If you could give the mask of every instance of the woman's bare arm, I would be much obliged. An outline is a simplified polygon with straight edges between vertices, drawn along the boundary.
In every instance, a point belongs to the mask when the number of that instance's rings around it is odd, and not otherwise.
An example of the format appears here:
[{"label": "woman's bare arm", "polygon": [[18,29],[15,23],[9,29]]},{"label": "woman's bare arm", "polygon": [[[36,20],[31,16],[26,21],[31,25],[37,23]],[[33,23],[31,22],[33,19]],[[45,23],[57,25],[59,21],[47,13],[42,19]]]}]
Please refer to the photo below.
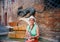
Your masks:
[{"label": "woman's bare arm", "polygon": [[36,30],[37,34],[36,36],[32,36],[32,38],[39,38],[40,32],[39,33],[39,28],[37,26]]},{"label": "woman's bare arm", "polygon": [[36,28],[37,35],[34,37],[37,37],[38,38],[40,33],[39,30],[39,28]]},{"label": "woman's bare arm", "polygon": [[28,32],[26,28],[26,38],[28,36]]}]

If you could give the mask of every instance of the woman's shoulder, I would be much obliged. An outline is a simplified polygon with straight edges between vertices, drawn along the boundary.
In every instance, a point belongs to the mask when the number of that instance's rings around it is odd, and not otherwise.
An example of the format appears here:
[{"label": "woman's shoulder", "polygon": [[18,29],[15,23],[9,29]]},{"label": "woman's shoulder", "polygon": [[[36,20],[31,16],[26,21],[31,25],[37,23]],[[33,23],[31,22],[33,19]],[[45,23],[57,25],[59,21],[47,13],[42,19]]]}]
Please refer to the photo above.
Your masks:
[{"label": "woman's shoulder", "polygon": [[29,29],[29,25],[27,25],[26,29],[28,30]]},{"label": "woman's shoulder", "polygon": [[27,29],[29,26],[30,25],[27,25]]},{"label": "woman's shoulder", "polygon": [[35,24],[35,29],[38,29],[39,28],[37,24]]},{"label": "woman's shoulder", "polygon": [[33,24],[37,27],[39,26],[37,24]]}]

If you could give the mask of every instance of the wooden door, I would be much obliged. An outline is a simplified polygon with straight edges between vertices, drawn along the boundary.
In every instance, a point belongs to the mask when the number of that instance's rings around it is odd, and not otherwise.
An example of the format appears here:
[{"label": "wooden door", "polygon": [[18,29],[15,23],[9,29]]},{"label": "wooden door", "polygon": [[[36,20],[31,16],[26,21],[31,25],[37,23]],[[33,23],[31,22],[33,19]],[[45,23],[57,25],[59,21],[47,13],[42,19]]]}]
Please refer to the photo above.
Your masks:
[{"label": "wooden door", "polygon": [[5,19],[4,22],[6,26],[7,24],[7,12],[5,12],[4,19]]}]

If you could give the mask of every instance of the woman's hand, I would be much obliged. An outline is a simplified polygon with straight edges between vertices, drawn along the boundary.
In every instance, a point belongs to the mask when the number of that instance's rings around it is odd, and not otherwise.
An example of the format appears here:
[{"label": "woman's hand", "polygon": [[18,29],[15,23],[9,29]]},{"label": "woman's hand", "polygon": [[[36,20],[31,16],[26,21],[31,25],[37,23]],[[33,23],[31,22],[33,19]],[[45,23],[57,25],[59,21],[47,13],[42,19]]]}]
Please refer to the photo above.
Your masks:
[{"label": "woman's hand", "polygon": [[28,41],[32,42],[36,39],[33,39],[33,37],[29,37]]},{"label": "woman's hand", "polygon": [[28,38],[33,39],[35,38],[35,36],[31,36]]}]

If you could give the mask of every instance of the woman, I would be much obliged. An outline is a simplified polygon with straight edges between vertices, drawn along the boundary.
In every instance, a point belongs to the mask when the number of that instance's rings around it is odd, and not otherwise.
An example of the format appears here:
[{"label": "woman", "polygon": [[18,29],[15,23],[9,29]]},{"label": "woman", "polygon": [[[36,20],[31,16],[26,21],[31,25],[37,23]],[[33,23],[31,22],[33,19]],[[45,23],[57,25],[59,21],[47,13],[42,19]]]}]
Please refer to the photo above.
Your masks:
[{"label": "woman", "polygon": [[27,26],[26,33],[26,41],[24,42],[38,42],[39,33],[39,29],[35,22],[35,19],[32,15],[29,19],[29,23],[31,23]]}]

